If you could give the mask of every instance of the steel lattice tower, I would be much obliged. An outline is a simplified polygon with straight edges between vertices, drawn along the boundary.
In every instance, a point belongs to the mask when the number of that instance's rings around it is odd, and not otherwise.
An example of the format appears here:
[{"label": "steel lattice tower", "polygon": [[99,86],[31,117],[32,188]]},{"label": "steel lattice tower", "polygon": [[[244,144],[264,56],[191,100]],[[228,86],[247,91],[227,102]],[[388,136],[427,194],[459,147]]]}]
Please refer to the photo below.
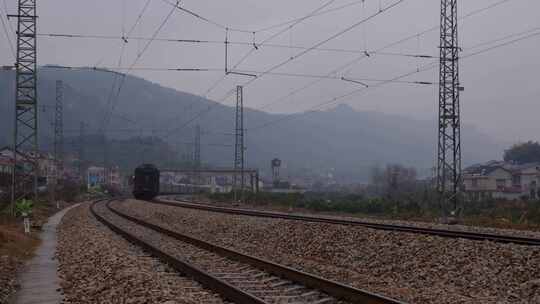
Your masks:
[{"label": "steel lattice tower", "polygon": [[440,39],[440,63],[439,110],[438,155],[437,180],[437,188],[441,205],[444,211],[451,207],[455,211],[457,211],[460,196],[461,180],[461,148],[460,125],[460,104],[459,93],[460,89],[459,76],[459,66],[458,25],[457,0],[441,0]]},{"label": "steel lattice tower", "polygon": [[105,185],[109,185],[109,176],[110,172],[109,167],[109,160],[108,141],[104,129],[102,135],[103,155],[103,159],[104,177],[104,181]]},{"label": "steel lattice tower", "polygon": [[18,199],[32,195],[37,198],[37,180],[39,168],[37,160],[38,156],[37,81],[36,17],[36,0],[18,0],[18,14],[7,16],[18,18],[17,31],[17,51],[16,66],[15,115],[13,148],[14,152],[14,166],[12,172],[12,191],[11,200],[13,213],[15,203]]},{"label": "steel lattice tower", "polygon": [[85,147],[85,124],[84,122],[80,122],[79,137],[79,147],[78,155],[79,161],[78,172],[81,179],[81,183],[85,183],[86,179],[85,174]]},{"label": "steel lattice tower", "polygon": [[[238,198],[238,192],[239,187],[241,193],[240,200],[243,200],[243,193],[245,184],[244,171],[244,131],[243,108],[243,86],[237,86],[236,116],[235,133],[235,158],[234,167],[235,171],[233,185],[234,195],[234,199],[237,200]],[[238,175],[237,171],[240,171],[240,186],[238,185],[239,183]]]},{"label": "steel lattice tower", "polygon": [[197,125],[195,129],[194,151],[193,158],[194,165],[196,173],[195,179],[197,184],[200,184],[200,179],[201,159],[201,132],[200,125]]},{"label": "steel lattice tower", "polygon": [[55,180],[53,184],[54,188],[53,195],[53,202],[56,198],[56,193],[59,182],[63,176],[63,163],[64,153],[63,146],[64,142],[63,133],[63,82],[60,80],[56,80],[56,99],[55,108],[54,131],[54,162],[56,166],[55,176]]}]

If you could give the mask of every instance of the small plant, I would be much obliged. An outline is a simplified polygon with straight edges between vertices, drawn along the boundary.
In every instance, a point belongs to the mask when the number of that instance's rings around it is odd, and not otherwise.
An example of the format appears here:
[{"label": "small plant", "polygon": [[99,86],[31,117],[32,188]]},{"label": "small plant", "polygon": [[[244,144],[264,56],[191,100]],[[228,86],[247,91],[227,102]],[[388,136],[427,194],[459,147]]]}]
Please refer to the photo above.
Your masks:
[{"label": "small plant", "polygon": [[19,215],[23,217],[26,217],[30,215],[32,211],[33,205],[33,204],[32,200],[22,199],[15,204],[15,211],[16,215]]}]

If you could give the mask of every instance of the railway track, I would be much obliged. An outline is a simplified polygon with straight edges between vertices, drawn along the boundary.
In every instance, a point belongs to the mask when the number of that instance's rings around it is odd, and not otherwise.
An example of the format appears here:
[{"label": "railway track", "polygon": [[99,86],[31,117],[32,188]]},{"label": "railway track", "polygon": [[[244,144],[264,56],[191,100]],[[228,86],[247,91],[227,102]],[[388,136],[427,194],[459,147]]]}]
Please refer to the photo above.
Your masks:
[{"label": "railway track", "polygon": [[112,206],[113,200],[102,200],[92,203],[91,212],[102,223],[131,242],[141,247],[178,271],[191,277],[209,289],[213,290],[227,300],[240,304],[254,303],[258,304],[283,303],[339,304],[344,303],[391,304],[404,303],[386,297],[348,286],[258,258],[240,253],[211,243],[169,230],[123,213]]},{"label": "railway track", "polygon": [[460,238],[481,241],[489,241],[501,243],[509,243],[532,246],[540,246],[540,239],[526,237],[485,233],[462,231],[440,229],[408,226],[367,222],[359,220],[343,219],[321,216],[302,215],[245,209],[221,207],[177,201],[172,201],[160,199],[154,199],[151,203],[171,206],[185,208],[202,210],[214,212],[259,217],[313,222],[357,226],[361,226],[374,229],[391,231],[412,233],[430,235],[449,238]]}]

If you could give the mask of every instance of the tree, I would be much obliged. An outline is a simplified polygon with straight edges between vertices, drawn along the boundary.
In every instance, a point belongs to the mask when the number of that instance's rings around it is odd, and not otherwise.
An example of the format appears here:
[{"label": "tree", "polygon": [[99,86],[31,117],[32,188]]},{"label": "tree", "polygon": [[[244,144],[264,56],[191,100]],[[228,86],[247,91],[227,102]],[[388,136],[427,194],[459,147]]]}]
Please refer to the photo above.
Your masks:
[{"label": "tree", "polygon": [[540,144],[537,142],[529,141],[525,143],[514,144],[510,149],[504,151],[504,160],[508,162],[514,162],[518,164],[521,164],[535,162],[540,162]]},{"label": "tree", "polygon": [[408,192],[412,192],[416,190],[417,182],[417,172],[415,168],[410,168],[397,164],[389,164],[383,169],[377,166],[373,167],[371,170],[371,185],[375,188],[374,190],[376,194],[381,196],[396,197]]}]

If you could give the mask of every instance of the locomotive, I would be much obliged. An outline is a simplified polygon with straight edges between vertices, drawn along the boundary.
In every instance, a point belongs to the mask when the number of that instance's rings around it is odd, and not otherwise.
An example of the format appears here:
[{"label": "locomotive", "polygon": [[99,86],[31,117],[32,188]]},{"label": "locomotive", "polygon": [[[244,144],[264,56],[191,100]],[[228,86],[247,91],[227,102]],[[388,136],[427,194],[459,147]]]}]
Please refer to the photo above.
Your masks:
[{"label": "locomotive", "polygon": [[133,181],[133,194],[136,199],[146,200],[150,200],[157,196],[159,192],[160,172],[157,167],[151,164],[143,164],[135,169]]}]

